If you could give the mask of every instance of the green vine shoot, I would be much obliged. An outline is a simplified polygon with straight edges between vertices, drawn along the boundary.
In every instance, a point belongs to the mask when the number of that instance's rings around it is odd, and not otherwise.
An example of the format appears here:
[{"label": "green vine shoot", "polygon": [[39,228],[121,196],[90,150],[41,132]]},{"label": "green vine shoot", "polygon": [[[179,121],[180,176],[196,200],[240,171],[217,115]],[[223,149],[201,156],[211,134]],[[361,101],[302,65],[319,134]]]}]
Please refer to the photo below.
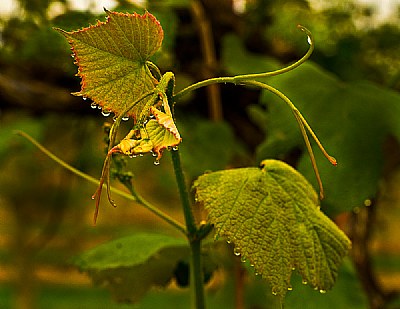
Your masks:
[{"label": "green vine shoot", "polygon": [[[16,132],[26,138],[52,159],[78,176],[96,185],[97,189],[92,197],[95,201],[94,224],[98,220],[101,194],[105,186],[109,204],[116,206],[111,194],[119,195],[144,207],[156,215],[182,234],[183,238],[175,239],[165,235],[135,235],[120,242],[130,246],[117,246],[117,252],[111,256],[103,253],[116,243],[105,244],[82,255],[77,264],[97,282],[106,282],[117,298],[123,299],[125,291],[137,289],[127,273],[121,275],[117,268],[130,266],[137,274],[150,268],[158,274],[151,278],[148,285],[159,285],[171,276],[170,272],[166,275],[154,258],[165,259],[167,266],[173,269],[178,262],[187,258],[190,262],[190,281],[193,308],[202,309],[206,307],[206,298],[204,268],[207,252],[204,240],[212,231],[216,240],[222,238],[232,245],[234,254],[249,262],[255,272],[267,280],[274,295],[283,301],[287,291],[292,290],[291,277],[294,270],[303,278],[303,282],[322,293],[333,287],[337,276],[339,266],[351,247],[350,239],[320,210],[319,204],[324,195],[324,191],[309,135],[332,165],[337,165],[336,159],[329,155],[305,118],[285,94],[260,79],[286,74],[300,66],[309,59],[314,49],[314,38],[309,30],[299,24],[298,29],[306,35],[308,50],[301,59],[284,68],[269,72],[206,79],[191,85],[176,93],[174,72],[163,73],[150,59],[161,48],[164,34],[161,24],[152,14],[123,13],[106,11],[107,20],[76,31],[56,30],[64,36],[70,44],[81,81],[81,90],[73,94],[89,99],[108,113],[114,113],[114,120],[109,131],[109,145],[99,181],[92,177],[74,168],[49,151],[24,132]],[[283,162],[272,159],[264,159],[258,167],[238,168],[207,173],[197,178],[192,187],[196,201],[193,206],[190,193],[182,166],[180,149],[188,136],[181,136],[174,112],[185,95],[202,87],[226,83],[265,90],[279,97],[292,112],[303,137],[319,187],[319,196],[300,172]],[[137,192],[131,179],[123,181],[129,193],[112,188],[110,172],[113,156],[139,157],[143,155],[153,155],[157,166],[166,151],[170,154],[185,223],[178,222],[168,214],[146,200]],[[133,126],[122,140],[116,141],[122,120],[133,119]],[[197,223],[192,207],[204,207],[208,213],[207,222]],[[122,275],[123,284],[104,279]],[[143,295],[137,292],[131,300],[137,302]],[[142,250],[140,257],[134,252],[138,250]]]}]

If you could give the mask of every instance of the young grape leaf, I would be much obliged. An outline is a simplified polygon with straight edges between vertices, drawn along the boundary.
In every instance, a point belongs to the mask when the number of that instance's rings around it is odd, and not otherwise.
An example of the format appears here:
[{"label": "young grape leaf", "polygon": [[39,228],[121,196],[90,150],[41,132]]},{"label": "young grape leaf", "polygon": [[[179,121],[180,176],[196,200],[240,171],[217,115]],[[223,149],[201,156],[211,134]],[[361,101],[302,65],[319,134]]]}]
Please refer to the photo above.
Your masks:
[{"label": "young grape leaf", "polygon": [[171,116],[164,113],[151,106],[150,110],[155,119],[151,119],[146,123],[145,127],[140,130],[141,139],[134,139],[126,138],[121,141],[118,145],[114,147],[115,151],[113,152],[120,152],[126,155],[134,155],[152,152],[157,155],[156,161],[160,159],[165,148],[169,148],[177,146],[181,141],[180,135]]},{"label": "young grape leaf", "polygon": [[173,276],[174,269],[179,261],[187,259],[190,253],[186,240],[159,234],[138,233],[132,236],[126,237],[103,244],[86,252],[75,259],[75,263],[80,269],[88,274],[96,284],[107,287],[112,293],[115,299],[122,302],[138,302],[152,286],[166,286]]},{"label": "young grape leaf", "polygon": [[198,178],[194,185],[197,201],[205,206],[208,211],[210,222],[215,225],[216,235],[226,237],[228,241],[235,243],[235,254],[240,255],[254,265],[255,271],[260,274],[270,282],[274,294],[284,297],[290,287],[290,280],[293,269],[297,269],[305,281],[315,288],[321,290],[330,289],[334,284],[339,266],[343,258],[348,252],[351,245],[350,241],[342,231],[326,216],[320,211],[318,196],[312,187],[301,174],[285,163],[275,160],[264,160],[261,168],[244,168],[220,171],[203,175]]},{"label": "young grape leaf", "polygon": [[[163,31],[161,25],[154,16],[147,12],[142,15],[106,11],[108,16],[106,22],[99,21],[95,24],[77,31],[68,32],[60,29],[56,29],[66,37],[72,47],[73,55],[79,68],[77,73],[81,78],[81,91],[74,94],[76,95],[90,98],[105,110],[113,112],[117,115],[121,114],[127,107],[144,94],[154,89],[157,82],[151,73],[146,63],[153,54],[160,48],[163,38]],[[136,118],[146,101],[142,100],[127,115]]]}]

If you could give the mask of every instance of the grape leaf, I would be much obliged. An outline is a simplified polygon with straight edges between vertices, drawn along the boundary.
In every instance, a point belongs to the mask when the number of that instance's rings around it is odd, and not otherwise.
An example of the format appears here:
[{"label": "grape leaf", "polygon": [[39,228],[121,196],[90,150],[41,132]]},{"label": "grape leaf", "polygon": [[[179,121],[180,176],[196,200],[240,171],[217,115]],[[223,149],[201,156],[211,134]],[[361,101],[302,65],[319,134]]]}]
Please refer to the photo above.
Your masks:
[{"label": "grape leaf", "polygon": [[187,259],[189,255],[189,249],[186,240],[159,234],[139,233],[132,236],[126,237],[103,244],[84,253],[75,259],[74,263],[90,276],[95,283],[106,287],[111,291],[115,299],[122,302],[136,302],[140,300],[152,286],[165,286],[172,278],[175,267],[179,261]]},{"label": "grape leaf", "polygon": [[126,138],[121,141],[114,149],[119,152],[132,156],[133,155],[142,154],[152,152],[157,155],[156,161],[160,159],[162,155],[162,151],[166,148],[176,147],[181,141],[180,135],[171,116],[158,110],[154,107],[151,107],[150,110],[155,119],[150,119],[140,131],[141,139],[134,139]]},{"label": "grape leaf", "polygon": [[[81,91],[74,94],[76,95],[90,98],[105,110],[113,112],[117,115],[121,114],[127,107],[144,94],[154,89],[157,82],[151,73],[146,63],[153,54],[160,48],[163,38],[163,31],[161,25],[153,15],[147,12],[142,15],[106,11],[108,16],[106,22],[99,21],[95,24],[77,31],[68,32],[61,29],[56,29],[66,37],[72,47],[73,55],[79,68],[77,73],[81,78]],[[142,100],[127,115],[136,118],[146,101]]]},{"label": "grape leaf", "polygon": [[243,259],[249,260],[254,267],[256,272],[260,274],[270,282],[274,294],[284,297],[290,287],[290,280],[293,269],[297,269],[305,281],[315,288],[321,290],[330,289],[334,284],[341,261],[351,247],[350,241],[342,231],[326,216],[320,211],[318,196],[312,187],[301,174],[285,163],[275,160],[264,160],[261,168],[244,168],[220,171],[203,175],[198,178],[194,185],[197,201],[205,206],[208,211],[210,222],[216,226],[216,237],[221,236],[226,237],[227,241],[235,243],[235,255],[241,254]]}]

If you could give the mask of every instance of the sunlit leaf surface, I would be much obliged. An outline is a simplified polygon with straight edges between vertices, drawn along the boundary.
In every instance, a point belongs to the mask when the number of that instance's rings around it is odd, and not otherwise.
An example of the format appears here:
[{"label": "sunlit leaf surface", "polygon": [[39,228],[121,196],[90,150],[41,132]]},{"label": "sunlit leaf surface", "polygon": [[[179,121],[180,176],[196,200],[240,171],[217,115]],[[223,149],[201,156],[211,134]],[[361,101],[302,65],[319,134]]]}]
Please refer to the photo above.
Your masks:
[{"label": "sunlit leaf surface", "polygon": [[332,287],[337,276],[338,267],[350,248],[350,241],[342,231],[326,216],[320,211],[318,196],[312,187],[301,174],[283,162],[275,160],[264,160],[261,168],[245,168],[222,171],[206,174],[199,177],[195,184],[196,198],[198,202],[203,204],[208,211],[211,223],[215,225],[217,237],[222,236],[235,244],[235,255],[241,255],[243,260],[249,260],[254,267],[256,272],[268,280],[271,285],[273,293],[282,297],[291,289],[290,280],[293,270],[297,270],[306,282],[315,288],[324,291]]}]

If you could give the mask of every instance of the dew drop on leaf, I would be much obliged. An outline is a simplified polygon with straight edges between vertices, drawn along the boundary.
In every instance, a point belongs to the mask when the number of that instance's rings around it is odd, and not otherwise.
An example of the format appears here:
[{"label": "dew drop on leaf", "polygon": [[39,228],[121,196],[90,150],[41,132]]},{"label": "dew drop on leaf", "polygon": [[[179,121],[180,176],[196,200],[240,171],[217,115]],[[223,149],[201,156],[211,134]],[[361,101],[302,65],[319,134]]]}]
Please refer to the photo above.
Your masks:
[{"label": "dew drop on leaf", "polygon": [[326,292],[326,290],[321,289],[318,291],[322,294],[325,294]]},{"label": "dew drop on leaf", "polygon": [[306,280],[302,280],[302,284],[305,285],[309,284],[308,283]]},{"label": "dew drop on leaf", "polygon": [[128,121],[129,119],[129,117],[125,116],[127,117],[122,117],[122,121]]},{"label": "dew drop on leaf", "polygon": [[94,102],[91,103],[91,108],[94,109],[96,109],[98,107],[96,103]]},{"label": "dew drop on leaf", "polygon": [[154,165],[159,165],[160,164],[159,160],[155,160],[154,163]]},{"label": "dew drop on leaf", "polygon": [[178,146],[174,146],[172,149],[174,151],[176,151],[180,148]]},{"label": "dew drop on leaf", "polygon": [[287,289],[288,291],[292,291],[293,289],[292,285],[291,287],[290,285]]},{"label": "dew drop on leaf", "polygon": [[104,110],[101,112],[104,117],[108,117],[111,113],[111,112],[107,110]]},{"label": "dew drop on leaf", "polygon": [[243,255],[241,258],[241,262],[244,263],[246,262],[246,259]]}]

